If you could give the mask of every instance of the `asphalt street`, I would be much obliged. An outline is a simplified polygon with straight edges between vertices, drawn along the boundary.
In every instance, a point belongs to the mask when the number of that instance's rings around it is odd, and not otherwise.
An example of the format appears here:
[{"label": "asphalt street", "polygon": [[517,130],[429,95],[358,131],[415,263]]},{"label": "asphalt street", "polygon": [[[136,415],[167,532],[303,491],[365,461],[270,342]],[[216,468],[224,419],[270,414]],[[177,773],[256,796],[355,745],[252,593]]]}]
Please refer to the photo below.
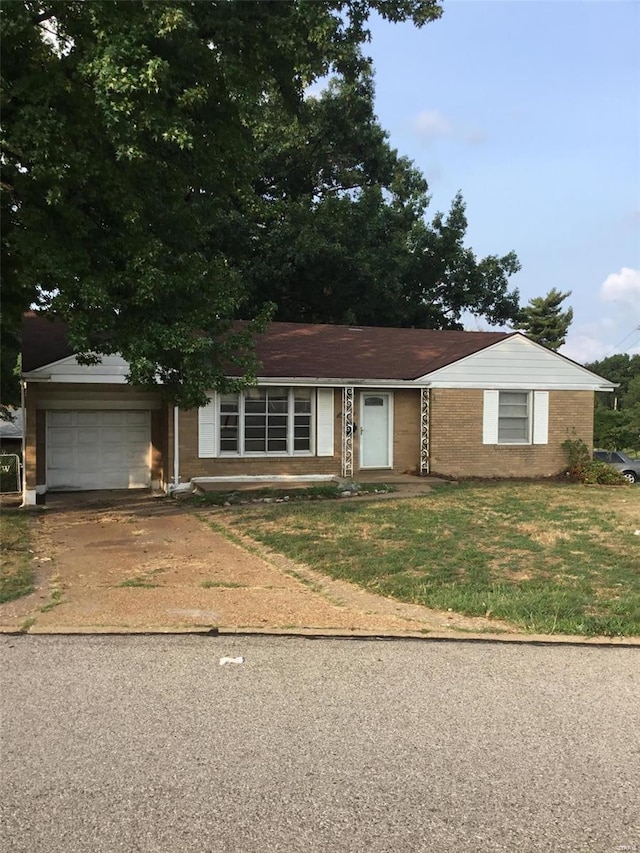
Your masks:
[{"label": "asphalt street", "polygon": [[[638,853],[640,844],[640,649],[418,641],[335,640],[258,637],[82,637],[6,636],[1,638],[1,850],[7,853],[110,853],[114,851],[226,853],[381,851],[606,853]],[[220,666],[221,657],[239,657],[245,662]]]}]

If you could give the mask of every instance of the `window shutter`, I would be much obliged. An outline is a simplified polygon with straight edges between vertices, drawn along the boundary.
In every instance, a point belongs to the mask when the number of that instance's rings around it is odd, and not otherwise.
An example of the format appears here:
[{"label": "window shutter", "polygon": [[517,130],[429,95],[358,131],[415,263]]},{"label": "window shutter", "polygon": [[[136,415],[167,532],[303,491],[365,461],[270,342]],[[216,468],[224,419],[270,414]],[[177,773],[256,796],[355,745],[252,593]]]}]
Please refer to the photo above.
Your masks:
[{"label": "window shutter", "polygon": [[483,420],[483,444],[489,444],[493,445],[498,443],[498,424],[499,402],[499,392],[496,390],[484,390]]},{"label": "window shutter", "polygon": [[217,456],[216,414],[217,396],[214,392],[207,405],[198,409],[198,454],[199,458],[208,458]]},{"label": "window shutter", "polygon": [[547,391],[535,391],[533,405],[533,444],[548,444],[548,438],[549,393]]},{"label": "window shutter", "polygon": [[316,416],[317,420],[316,439],[316,454],[319,456],[334,456],[334,391],[330,388],[317,389],[317,397]]}]

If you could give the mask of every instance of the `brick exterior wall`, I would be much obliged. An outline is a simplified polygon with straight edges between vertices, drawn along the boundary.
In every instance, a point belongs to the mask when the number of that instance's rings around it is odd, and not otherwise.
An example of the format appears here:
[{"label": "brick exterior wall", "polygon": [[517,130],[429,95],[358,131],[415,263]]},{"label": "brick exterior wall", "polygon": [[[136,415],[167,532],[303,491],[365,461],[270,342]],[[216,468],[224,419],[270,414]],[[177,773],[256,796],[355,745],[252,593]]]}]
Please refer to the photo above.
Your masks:
[{"label": "brick exterior wall", "polygon": [[[431,393],[430,420],[430,473],[459,477],[542,477],[555,475],[565,466],[566,460],[561,445],[566,438],[580,438],[592,447],[594,394],[588,391],[549,393],[549,441],[548,445],[498,446],[482,444],[483,390],[433,389]],[[334,456],[219,458],[198,458],[198,410],[180,412],[180,472],[182,483],[196,476],[214,476],[288,474],[294,475],[315,474],[340,475],[342,470],[342,391],[336,388],[334,399]],[[392,392],[394,404],[393,473],[418,472],[420,456],[420,390],[399,389]],[[46,408],[38,400],[39,386],[30,384],[27,390],[24,470],[27,490],[46,482]],[[152,479],[168,485],[173,479],[173,411],[171,407],[151,411]],[[69,388],[57,386],[61,392],[86,393],[91,399],[101,394],[100,387]],[[359,436],[354,435],[354,476],[359,476]],[[111,386],[106,392],[124,400],[133,390]],[[354,417],[357,424],[360,416],[360,392],[356,391],[354,402]],[[43,386],[44,391],[51,392],[52,386]],[[380,469],[382,477],[390,469]],[[376,472],[367,469],[367,476]]]},{"label": "brick exterior wall", "polygon": [[430,432],[430,473],[459,477],[546,477],[558,474],[566,465],[566,458],[561,445],[567,439],[581,439],[591,448],[593,440],[594,393],[590,391],[549,391],[549,427],[548,444],[519,446],[497,445],[484,445],[482,441],[483,419],[483,390],[433,389],[431,393]]},{"label": "brick exterior wall", "polygon": [[[341,475],[342,467],[342,389],[334,391],[334,456],[274,457],[232,457],[198,458],[198,410],[180,412],[179,434],[180,474],[183,482],[197,476],[271,475],[284,474],[294,475],[317,474]],[[419,470],[420,451],[420,392],[405,389],[392,392],[394,409],[393,473]],[[359,430],[354,437],[354,476],[359,473]],[[360,416],[360,394],[357,390],[354,395],[354,420],[358,425]],[[172,467],[173,445],[173,424],[169,429],[169,453]],[[368,476],[377,469],[367,469]],[[388,473],[388,468],[379,471]],[[376,389],[366,389],[370,392]]]},{"label": "brick exterior wall", "polygon": [[[42,444],[44,430],[37,428],[35,391],[29,387],[26,394],[25,405],[26,410],[24,427],[25,435],[25,446],[23,463],[24,467],[23,471],[25,488],[34,490],[39,483],[37,476],[37,458],[44,456],[44,449],[42,445],[38,454],[37,447],[37,438]],[[43,477],[41,484],[45,482]]]},{"label": "brick exterior wall", "polygon": [[394,430],[393,453],[393,472],[398,473],[419,473],[420,459],[420,391],[406,390],[396,390],[394,394]]}]

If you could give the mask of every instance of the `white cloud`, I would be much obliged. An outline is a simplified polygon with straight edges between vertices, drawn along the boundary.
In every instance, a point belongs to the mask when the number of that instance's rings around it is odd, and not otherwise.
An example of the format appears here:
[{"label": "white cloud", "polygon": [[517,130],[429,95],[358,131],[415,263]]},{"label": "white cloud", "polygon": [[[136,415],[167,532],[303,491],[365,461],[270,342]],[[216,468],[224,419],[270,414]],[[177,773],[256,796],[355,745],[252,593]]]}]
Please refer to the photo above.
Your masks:
[{"label": "white cloud", "polygon": [[417,115],[413,122],[413,126],[419,137],[428,141],[439,136],[447,136],[453,134],[453,126],[450,120],[437,110],[424,110]]},{"label": "white cloud", "polygon": [[613,273],[608,276],[602,285],[600,291],[600,298],[606,302],[620,302],[633,307],[640,307],[640,270],[636,270],[626,267],[622,267],[619,273]]},{"label": "white cloud", "polygon": [[567,343],[559,350],[562,354],[582,364],[600,360],[615,353],[627,353],[632,355],[640,352],[640,328],[636,325],[630,326],[628,312],[618,312],[620,316],[603,316],[596,321],[579,323],[570,327],[567,337]]}]

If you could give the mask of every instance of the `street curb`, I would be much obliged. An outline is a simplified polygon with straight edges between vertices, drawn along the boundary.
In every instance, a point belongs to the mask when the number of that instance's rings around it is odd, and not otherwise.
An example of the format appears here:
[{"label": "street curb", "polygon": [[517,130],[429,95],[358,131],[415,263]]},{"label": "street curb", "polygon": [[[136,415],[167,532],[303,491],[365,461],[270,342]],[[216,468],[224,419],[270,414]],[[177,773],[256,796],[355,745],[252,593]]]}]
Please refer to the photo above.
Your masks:
[{"label": "street curb", "polygon": [[218,628],[201,626],[174,628],[170,627],[132,629],[115,627],[91,628],[76,627],[67,629],[38,629],[36,625],[26,631],[0,625],[0,634],[9,637],[31,636],[68,637],[95,636],[103,637],[128,636],[194,636],[220,638],[241,637],[274,637],[296,639],[329,640],[423,641],[423,642],[544,646],[561,646],[611,648],[640,648],[640,637],[581,637],[573,635],[514,635],[431,632],[427,633],[407,632],[400,633],[388,632],[303,629]]}]

